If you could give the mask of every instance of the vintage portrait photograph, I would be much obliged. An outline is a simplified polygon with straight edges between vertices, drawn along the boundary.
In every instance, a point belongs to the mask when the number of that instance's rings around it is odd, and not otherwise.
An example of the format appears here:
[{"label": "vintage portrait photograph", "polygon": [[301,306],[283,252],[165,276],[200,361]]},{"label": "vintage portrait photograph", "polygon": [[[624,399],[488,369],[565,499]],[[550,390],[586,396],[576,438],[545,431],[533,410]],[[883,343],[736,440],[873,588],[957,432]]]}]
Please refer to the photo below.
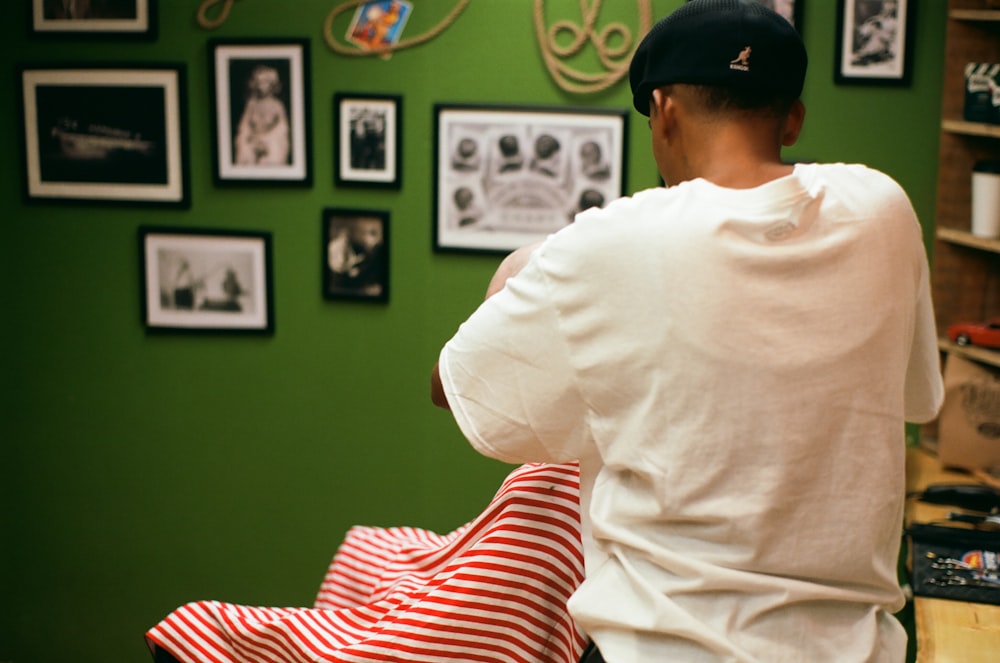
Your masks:
[{"label": "vintage portrait photograph", "polygon": [[346,41],[366,50],[375,51],[389,47],[399,42],[406,23],[412,11],[412,3],[405,0],[374,0],[360,4],[356,10],[346,35]]},{"label": "vintage portrait photograph", "polygon": [[911,0],[838,0],[836,56],[835,61],[835,82],[840,83],[895,85],[908,85],[911,76],[912,44],[912,20],[909,9]]},{"label": "vintage portrait photograph", "polygon": [[327,299],[353,299],[386,302],[389,294],[389,214],[385,211],[337,208],[323,209],[322,226],[323,295]]},{"label": "vintage portrait photograph", "polygon": [[623,194],[627,121],[626,110],[589,110],[440,105],[435,106],[435,250],[504,253],[542,238],[571,223],[577,213],[591,207],[600,207]]},{"label": "vintage portrait photograph", "polygon": [[143,309],[146,328],[153,330],[227,331],[273,333],[273,307],[271,297],[271,237],[265,233],[141,227],[139,233],[141,258],[143,267]]},{"label": "vintage portrait photograph", "polygon": [[212,99],[215,119],[214,135],[215,178],[217,183],[260,183],[311,184],[308,66],[308,40],[260,41],[249,42],[216,39],[210,42]]},{"label": "vintage portrait photograph", "polygon": [[335,151],[336,159],[335,178],[337,185],[358,185],[398,189],[401,184],[400,169],[401,149],[401,98],[397,96],[358,95],[347,93],[337,93],[334,98],[335,135],[336,139]]},{"label": "vintage portrait photograph", "polygon": [[156,16],[155,0],[32,0],[31,29],[33,35],[70,35],[85,36],[90,35],[106,37],[113,36],[151,38],[155,36]]},{"label": "vintage portrait photograph", "polygon": [[26,199],[31,200],[95,201],[185,206],[188,202],[184,101],[184,72],[182,68],[145,66],[141,68],[25,68],[21,71]]}]

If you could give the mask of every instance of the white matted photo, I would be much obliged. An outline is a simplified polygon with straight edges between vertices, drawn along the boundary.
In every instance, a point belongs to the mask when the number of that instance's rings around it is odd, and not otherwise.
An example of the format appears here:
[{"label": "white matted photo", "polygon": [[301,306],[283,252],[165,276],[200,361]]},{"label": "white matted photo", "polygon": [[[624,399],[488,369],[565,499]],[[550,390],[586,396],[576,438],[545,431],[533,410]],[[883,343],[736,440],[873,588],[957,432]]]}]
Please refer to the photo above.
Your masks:
[{"label": "white matted photo", "polygon": [[539,240],[571,223],[577,213],[592,207],[602,207],[625,192],[625,152],[628,112],[623,110],[511,107],[436,105],[435,140],[434,250],[439,251],[466,251],[504,253]]},{"label": "white matted photo", "polygon": [[156,0],[31,0],[31,33],[36,36],[46,35],[111,37],[115,36],[151,39],[155,37],[156,23]]},{"label": "white matted photo", "polygon": [[310,119],[309,114],[309,41],[304,39],[268,40],[234,40],[214,39],[209,45],[213,114],[215,178],[217,184],[260,183],[264,182],[311,185]]},{"label": "white matted photo", "polygon": [[269,233],[179,228],[139,228],[142,275],[142,294],[144,322],[147,330],[273,333],[274,325],[271,286],[271,237]]},{"label": "white matted photo", "polygon": [[26,200],[33,201],[90,201],[181,206],[188,205],[184,65],[145,65],[136,67],[36,66],[20,68]]},{"label": "white matted photo", "polygon": [[401,184],[401,97],[393,95],[373,95],[346,93],[337,93],[334,97],[335,139],[334,153],[336,161],[335,182],[339,185],[371,186],[398,189]]},{"label": "white matted photo", "polygon": [[835,69],[835,83],[844,84],[908,85],[910,81],[913,49],[913,30],[912,5],[916,0],[838,0]]}]

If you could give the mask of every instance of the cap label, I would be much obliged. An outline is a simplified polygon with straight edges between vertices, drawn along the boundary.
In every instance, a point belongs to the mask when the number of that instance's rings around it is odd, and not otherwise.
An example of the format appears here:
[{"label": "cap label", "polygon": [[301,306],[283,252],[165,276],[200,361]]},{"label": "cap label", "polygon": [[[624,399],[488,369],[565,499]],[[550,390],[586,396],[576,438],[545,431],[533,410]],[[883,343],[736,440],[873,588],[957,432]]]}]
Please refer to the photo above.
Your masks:
[{"label": "cap label", "polygon": [[730,69],[744,71],[750,71],[749,60],[752,48],[748,45],[742,49],[737,57],[730,62]]}]

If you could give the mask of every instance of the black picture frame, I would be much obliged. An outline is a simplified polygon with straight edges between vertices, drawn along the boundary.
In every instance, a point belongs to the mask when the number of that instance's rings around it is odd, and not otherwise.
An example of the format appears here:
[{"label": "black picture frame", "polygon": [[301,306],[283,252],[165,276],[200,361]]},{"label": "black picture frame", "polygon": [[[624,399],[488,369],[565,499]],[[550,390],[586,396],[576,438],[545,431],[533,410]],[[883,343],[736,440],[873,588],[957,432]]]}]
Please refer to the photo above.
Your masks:
[{"label": "black picture frame", "polygon": [[157,0],[106,0],[100,3],[94,2],[89,3],[69,4],[56,0],[30,0],[29,33],[32,37],[53,37],[64,38],[156,40],[158,29]]},{"label": "black picture frame", "polygon": [[273,334],[275,327],[272,276],[272,238],[270,232],[179,227],[140,226],[138,233],[141,274],[141,309],[146,332],[187,332],[204,333]]},{"label": "black picture frame", "polygon": [[385,95],[339,92],[334,94],[334,133],[335,183],[339,186],[347,186],[398,189],[402,186],[402,97],[398,95]]},{"label": "black picture frame", "polygon": [[838,0],[837,4],[834,79],[837,85],[909,86],[912,76],[914,21],[916,0]]},{"label": "black picture frame", "polygon": [[803,23],[804,6],[807,0],[755,0],[759,3],[764,4],[778,13],[788,20],[796,28],[798,32],[802,33],[803,29],[802,21]]},{"label": "black picture frame", "polygon": [[472,252],[502,254],[539,240],[572,222],[576,213],[592,206],[601,207],[625,193],[629,114],[627,110],[562,107],[436,104],[434,110],[434,144],[433,249],[437,252]]},{"label": "black picture frame", "polygon": [[190,206],[187,131],[186,69],[184,64],[100,65],[65,65],[48,64],[19,66],[22,138],[23,194],[26,202],[100,203],[184,207]]},{"label": "black picture frame", "polygon": [[310,41],[303,38],[269,39],[238,39],[216,38],[208,42],[211,111],[212,115],[213,174],[216,185],[253,185],[270,184],[309,187],[312,183]]},{"label": "black picture frame", "polygon": [[[751,0],[757,3],[765,6],[786,18],[801,34],[805,0]],[[688,3],[692,0],[686,0]]]},{"label": "black picture frame", "polygon": [[325,300],[355,300],[377,302],[388,302],[390,286],[390,218],[389,211],[351,208],[330,207],[323,209],[321,222],[322,270],[322,292]]}]

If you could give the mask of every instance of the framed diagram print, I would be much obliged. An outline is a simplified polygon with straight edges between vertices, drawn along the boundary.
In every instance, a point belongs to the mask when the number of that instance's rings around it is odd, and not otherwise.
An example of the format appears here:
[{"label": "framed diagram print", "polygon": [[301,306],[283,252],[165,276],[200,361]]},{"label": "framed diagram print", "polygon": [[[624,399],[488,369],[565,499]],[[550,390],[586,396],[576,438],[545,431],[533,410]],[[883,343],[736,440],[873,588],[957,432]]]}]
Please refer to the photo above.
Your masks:
[{"label": "framed diagram print", "polygon": [[438,104],[435,108],[435,144],[434,249],[438,251],[467,251],[504,253],[537,240],[571,223],[576,213],[594,206],[600,207],[623,194],[625,178],[625,146],[627,142],[627,111],[500,106],[463,106]]}]

